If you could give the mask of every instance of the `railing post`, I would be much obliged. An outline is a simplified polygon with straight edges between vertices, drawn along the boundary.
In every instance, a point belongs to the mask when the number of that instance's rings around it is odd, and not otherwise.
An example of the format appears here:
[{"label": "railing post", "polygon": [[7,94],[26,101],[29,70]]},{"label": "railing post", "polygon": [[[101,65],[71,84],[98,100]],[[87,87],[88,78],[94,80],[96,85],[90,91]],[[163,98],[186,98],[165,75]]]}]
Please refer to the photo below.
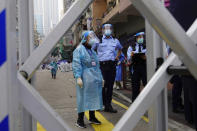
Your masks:
[{"label": "railing post", "polygon": [[19,95],[18,84],[19,84],[17,79],[17,52],[16,29],[16,8],[17,8],[16,4],[16,0],[6,0],[6,25],[3,26],[6,26],[6,38],[7,58],[7,66],[6,64],[7,72],[7,83],[6,87],[8,92],[8,103],[9,121],[9,130],[12,131],[20,131],[19,126]]},{"label": "railing post", "polygon": [[[30,55],[33,50],[34,46],[33,39],[33,35],[34,19],[33,2],[32,0],[19,0],[18,3],[18,17],[19,39],[19,67],[21,67],[26,60]],[[34,120],[30,113],[23,107],[22,108],[22,130],[25,131],[36,131],[36,120]]]},{"label": "railing post", "polygon": [[[163,52],[165,47],[164,48],[164,43],[162,39],[159,36],[153,29],[148,22],[147,20],[146,22],[146,26],[147,50],[147,76],[149,81],[154,74],[158,65],[157,60],[160,56],[160,58],[164,58],[165,57],[164,55],[165,53]],[[151,107],[148,112],[149,122],[149,130],[154,131],[167,131],[168,129],[168,113],[167,94],[167,90],[165,87],[161,93],[160,93],[158,97],[155,101]],[[163,3],[165,2],[163,0],[159,0]],[[153,64],[154,66],[151,65]]]},{"label": "railing post", "polygon": [[[164,87],[164,89],[160,94],[151,107],[148,112],[149,122],[149,129],[152,131],[167,131],[168,127],[168,114],[166,89]],[[156,61],[159,57],[163,58],[163,42],[159,36],[152,28],[148,22],[147,20],[146,23],[146,29],[147,55],[147,76],[149,81],[154,74],[156,70],[157,66],[157,61]]]}]

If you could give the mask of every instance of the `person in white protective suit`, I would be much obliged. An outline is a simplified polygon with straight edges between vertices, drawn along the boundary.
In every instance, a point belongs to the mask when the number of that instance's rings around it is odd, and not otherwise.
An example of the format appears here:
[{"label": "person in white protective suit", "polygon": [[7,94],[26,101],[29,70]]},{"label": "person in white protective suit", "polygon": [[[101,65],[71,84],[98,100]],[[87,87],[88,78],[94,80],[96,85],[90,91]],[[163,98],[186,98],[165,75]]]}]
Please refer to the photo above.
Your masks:
[{"label": "person in white protective suit", "polygon": [[101,124],[101,123],[95,116],[95,110],[101,110],[103,106],[102,97],[102,84],[103,80],[100,68],[99,63],[96,52],[92,49],[91,50],[92,45],[100,41],[98,39],[96,36],[93,31],[86,31],[82,36],[82,40],[81,42],[74,51],[73,54],[73,58],[72,67],[74,76],[76,80],[77,86],[76,84],[77,98],[77,103],[78,119],[75,125],[81,128],[86,128],[86,126],[84,123],[84,113],[85,111],[89,111],[89,121],[92,123],[97,124]]}]

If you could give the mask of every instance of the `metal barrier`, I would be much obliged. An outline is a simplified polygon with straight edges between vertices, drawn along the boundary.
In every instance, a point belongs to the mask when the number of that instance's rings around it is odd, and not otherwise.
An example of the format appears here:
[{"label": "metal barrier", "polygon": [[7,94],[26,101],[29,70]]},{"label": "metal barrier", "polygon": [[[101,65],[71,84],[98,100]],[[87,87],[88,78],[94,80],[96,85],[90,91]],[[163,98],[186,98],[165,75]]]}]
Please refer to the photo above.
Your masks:
[{"label": "metal barrier", "polygon": [[[50,34],[45,39],[42,45],[41,45],[35,50],[32,53],[26,54],[27,60],[25,60],[24,65],[20,68],[18,74],[16,68],[16,49],[17,51],[16,42],[16,0],[1,0],[0,5],[1,14],[0,15],[0,19],[4,21],[6,20],[6,37],[7,54],[6,59],[0,59],[0,71],[6,75],[0,75],[0,80],[2,84],[1,88],[7,95],[0,96],[3,99],[7,100],[7,102],[0,102],[0,104],[5,103],[4,105],[0,106],[1,112],[0,121],[0,130],[2,120],[6,120],[8,125],[7,117],[9,113],[9,130],[14,131],[18,131],[18,125],[16,124],[19,105],[20,102],[24,108],[49,131],[58,131],[71,130],[71,129],[38,93],[28,81],[31,79],[36,69],[47,55],[48,55],[58,41],[65,32],[69,30],[74,23],[80,16],[86,8],[90,5],[93,0],[76,0],[74,3],[66,13],[63,18]],[[196,52],[197,48],[194,42],[197,42],[197,20],[186,34],[184,31],[166,9],[162,5],[158,0],[131,0],[134,5],[149,22],[157,32],[161,38],[165,40],[179,57],[185,64],[193,75],[197,78],[197,54]],[[157,97],[161,95],[160,99],[164,102],[164,108],[158,108],[159,111],[165,110],[164,114],[156,118],[159,122],[154,125],[155,126],[154,130],[159,131],[159,126],[162,131],[167,131],[167,104],[165,98],[166,93],[164,89],[166,84],[170,78],[166,71],[169,65],[172,64],[177,57],[174,53],[172,53],[151,79],[148,83],[146,87],[137,98],[135,102],[131,105],[129,109],[120,120],[113,130],[118,131],[126,131],[132,130],[145,112]],[[19,29],[20,38],[22,38],[23,35],[28,34],[25,41],[20,40],[21,44],[30,43],[32,42],[32,32],[31,28],[32,24],[32,9],[26,8],[24,10],[28,11],[28,14],[25,14],[29,23],[24,23],[25,27],[24,30]],[[30,7],[31,0],[25,3],[26,0],[20,0],[20,2],[24,2],[24,7]],[[0,56],[6,56],[2,53],[6,49],[1,47],[6,43],[0,44]],[[23,130],[33,130],[30,123],[28,127],[22,126]],[[25,12],[19,11],[22,22],[24,22],[25,18],[26,17],[21,14]],[[27,79],[19,72],[23,71],[27,73]],[[3,38],[1,34],[0,38],[1,42]],[[4,27],[0,25],[1,30]],[[27,50],[32,48],[26,47]],[[4,111],[8,108],[8,112]]]}]

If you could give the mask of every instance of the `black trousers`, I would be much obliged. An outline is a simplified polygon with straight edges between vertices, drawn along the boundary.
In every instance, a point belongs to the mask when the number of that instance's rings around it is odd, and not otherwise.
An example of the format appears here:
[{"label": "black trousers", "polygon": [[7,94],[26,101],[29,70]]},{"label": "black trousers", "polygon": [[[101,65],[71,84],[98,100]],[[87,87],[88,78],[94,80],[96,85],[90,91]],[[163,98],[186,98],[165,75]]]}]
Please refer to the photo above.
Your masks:
[{"label": "black trousers", "polygon": [[136,99],[140,92],[140,85],[141,79],[144,87],[147,83],[147,75],[146,64],[137,64],[139,65],[134,65],[133,68],[133,73],[131,77],[132,81],[132,101],[134,101]]},{"label": "black trousers", "polygon": [[105,82],[104,84],[103,93],[102,91],[103,95],[103,103],[105,107],[106,108],[110,106],[111,106],[112,97],[113,91],[113,87],[115,79],[116,73],[116,63],[112,61],[108,61],[106,62],[100,62],[100,66],[103,78]]},{"label": "black trousers", "polygon": [[197,131],[197,79],[196,81],[193,77],[189,77],[183,76],[183,80],[182,83],[183,81],[184,92],[184,96],[185,118],[188,122],[190,122],[194,121],[195,127],[196,127],[196,131]]},{"label": "black trousers", "polygon": [[[78,112],[78,121],[83,121],[84,119],[84,112],[80,112],[79,114]],[[89,119],[91,119],[95,118],[95,111],[89,111]]]},{"label": "black trousers", "polygon": [[182,86],[182,81],[180,76],[176,75],[175,76],[174,75],[170,81],[170,83],[174,84],[173,85],[172,94],[172,103],[173,109],[175,109],[179,108],[182,104],[182,100],[181,96],[183,87]]}]

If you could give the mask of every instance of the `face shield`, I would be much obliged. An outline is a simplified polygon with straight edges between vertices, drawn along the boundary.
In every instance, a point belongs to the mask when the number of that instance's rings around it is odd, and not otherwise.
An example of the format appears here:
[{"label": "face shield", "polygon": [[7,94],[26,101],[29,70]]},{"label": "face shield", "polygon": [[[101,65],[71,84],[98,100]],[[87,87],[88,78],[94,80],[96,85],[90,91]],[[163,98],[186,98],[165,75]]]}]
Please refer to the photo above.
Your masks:
[{"label": "face shield", "polygon": [[137,43],[142,44],[144,41],[144,32],[140,32],[135,35]]},{"label": "face shield", "polygon": [[112,25],[110,24],[106,24],[104,25],[103,26],[103,34],[107,36],[108,36],[112,35],[113,29]]},{"label": "face shield", "polygon": [[100,42],[98,38],[94,32],[93,31],[89,31],[88,40],[88,44],[91,46],[96,43],[99,43]]}]

